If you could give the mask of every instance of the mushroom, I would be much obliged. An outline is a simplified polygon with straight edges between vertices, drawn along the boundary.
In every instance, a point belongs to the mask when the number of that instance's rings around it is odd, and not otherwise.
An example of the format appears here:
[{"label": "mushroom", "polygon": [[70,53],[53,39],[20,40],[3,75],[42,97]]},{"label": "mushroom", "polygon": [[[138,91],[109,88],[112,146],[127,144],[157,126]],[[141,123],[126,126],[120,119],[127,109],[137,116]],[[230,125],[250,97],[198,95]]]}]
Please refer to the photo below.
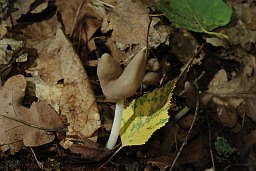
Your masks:
[{"label": "mushroom", "polygon": [[[183,117],[191,108],[196,108],[197,96],[197,91],[193,83],[187,81],[185,84],[185,88],[186,102],[186,106],[181,111],[176,114],[174,119],[177,121]],[[213,97],[213,94],[199,94],[199,109],[204,109],[211,101]]]},{"label": "mushroom", "polygon": [[152,58],[148,60],[148,71],[145,75],[143,79],[143,86],[147,87],[149,85],[155,85],[159,83],[161,78],[162,73],[161,72],[161,66],[158,60],[159,59],[153,58]]},{"label": "mushroom", "polygon": [[146,48],[143,48],[132,60],[123,71],[118,62],[112,58],[110,54],[103,54],[98,64],[97,73],[103,93],[106,97],[106,99],[117,103],[116,104],[114,119],[110,135],[106,147],[112,150],[115,145],[118,138],[120,127],[123,107],[124,103],[124,99],[129,97],[133,95],[141,85],[143,78],[145,74],[146,66]]}]

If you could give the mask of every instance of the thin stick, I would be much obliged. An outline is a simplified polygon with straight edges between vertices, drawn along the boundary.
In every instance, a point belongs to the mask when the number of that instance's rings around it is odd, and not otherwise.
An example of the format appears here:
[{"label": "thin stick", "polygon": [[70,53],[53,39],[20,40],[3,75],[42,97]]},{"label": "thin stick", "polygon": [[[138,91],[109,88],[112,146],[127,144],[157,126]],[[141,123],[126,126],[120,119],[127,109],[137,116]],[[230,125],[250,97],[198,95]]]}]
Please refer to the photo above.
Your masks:
[{"label": "thin stick", "polygon": [[30,151],[31,150],[34,157],[38,165],[41,170],[45,170],[44,167],[43,163],[38,160],[33,149],[30,147]]},{"label": "thin stick", "polygon": [[95,1],[104,5],[111,8],[116,8],[114,6],[100,0],[95,0]]},{"label": "thin stick", "polygon": [[76,15],[74,19],[74,20],[71,31],[70,38],[74,37],[73,36],[75,27],[77,23],[77,20],[79,16],[80,12],[85,0],[83,0],[77,10]]},{"label": "thin stick", "polygon": [[250,165],[248,164],[234,164],[230,165],[225,168],[224,167],[224,171],[228,170],[229,168],[238,166],[241,167],[248,167]]},{"label": "thin stick", "polygon": [[208,128],[208,134],[209,146],[209,150],[211,158],[212,163],[212,167],[214,171],[216,170],[215,167],[214,157],[212,147],[212,143],[211,130],[211,126],[210,126],[208,114],[206,112],[205,116]]},{"label": "thin stick", "polygon": [[119,147],[115,153],[113,153],[113,155],[104,163],[98,168],[97,169],[96,171],[101,171],[99,170],[103,167],[115,156],[124,146],[120,146],[122,147]]},{"label": "thin stick", "polygon": [[195,113],[192,124],[191,125],[188,132],[186,137],[176,156],[172,164],[170,169],[168,170],[171,171],[172,171],[174,167],[175,163],[176,165],[177,160],[179,157],[183,149],[187,143],[193,127],[196,121],[198,113],[199,113],[199,93],[198,89],[199,91],[198,84],[196,83],[193,84],[195,85],[197,92],[197,97],[196,97],[197,99]]}]

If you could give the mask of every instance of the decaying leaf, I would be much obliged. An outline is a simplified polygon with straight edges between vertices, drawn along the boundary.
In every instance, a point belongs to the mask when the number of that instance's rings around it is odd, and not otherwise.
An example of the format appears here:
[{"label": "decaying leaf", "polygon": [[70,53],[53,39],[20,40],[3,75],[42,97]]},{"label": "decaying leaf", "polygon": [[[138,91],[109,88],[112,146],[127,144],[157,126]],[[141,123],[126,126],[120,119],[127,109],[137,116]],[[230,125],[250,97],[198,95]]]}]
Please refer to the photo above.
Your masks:
[{"label": "decaying leaf", "polygon": [[120,133],[122,144],[122,146],[142,145],[148,140],[155,131],[163,126],[167,123],[169,118],[168,114],[168,110],[171,106],[170,101],[172,97],[172,92],[176,84],[176,80],[172,80],[162,87],[144,95],[141,97],[132,101],[130,105],[123,111],[122,115],[122,119]]},{"label": "decaying leaf", "polygon": [[71,145],[69,149],[73,152],[77,154],[81,154],[83,159],[94,161],[100,161],[105,158],[109,155],[111,154],[111,150],[107,149],[106,147],[102,146],[95,142],[88,139],[86,139],[82,141],[84,142],[76,142]]},{"label": "decaying leaf", "polygon": [[[118,61],[123,61],[130,57],[132,53],[133,54],[137,54],[140,49],[146,45],[147,41],[147,36],[149,21],[149,15],[148,17],[149,10],[141,1],[137,0],[120,0],[115,7],[103,20],[101,31],[105,33],[112,30],[112,35],[107,44],[111,51],[112,56]],[[130,53],[124,52],[124,49],[130,48],[136,45],[137,45],[137,48],[130,49]]]},{"label": "decaying leaf", "polygon": [[[8,10],[12,12],[7,15],[12,17],[7,17],[6,21],[9,27],[10,26],[15,25],[17,24],[17,20],[23,15],[28,13],[39,7],[45,0],[38,1],[35,4],[36,0],[28,0],[24,1],[17,1],[9,2],[9,5],[7,5],[11,8]],[[39,12],[41,12],[40,9]],[[45,5],[44,6],[45,8]]]},{"label": "decaying leaf", "polygon": [[16,75],[8,79],[3,86],[0,91],[0,122],[1,126],[0,133],[0,151],[4,152],[9,149],[12,154],[19,151],[24,146],[30,147],[37,146],[51,142],[55,137],[54,133],[50,133],[46,130],[56,130],[64,129],[62,122],[58,114],[48,105],[42,101],[32,104],[31,108],[27,108],[21,105],[25,92],[26,84],[26,80],[24,76],[20,75]]},{"label": "decaying leaf", "polygon": [[32,40],[43,40],[52,37],[56,34],[57,27],[59,24],[57,20],[57,16],[55,15],[50,18],[46,20],[40,22],[36,22],[30,25],[29,25],[22,30],[25,35]]},{"label": "decaying leaf", "polygon": [[172,28],[168,26],[161,23],[161,19],[157,17],[152,17],[149,30],[148,39],[148,46],[151,48],[157,48],[160,44],[164,44],[169,45],[169,40],[171,29]]},{"label": "decaying leaf", "polygon": [[0,39],[2,39],[7,32],[7,26],[5,22],[6,21],[1,21],[0,24]]},{"label": "decaying leaf", "polygon": [[13,39],[7,38],[5,38],[0,40],[0,65],[3,64],[8,64],[11,59],[13,54],[19,50],[24,46],[24,42],[22,41],[18,41]]},{"label": "decaying leaf", "polygon": [[[256,76],[254,72],[256,69],[256,61],[255,56],[248,54],[245,53],[245,55],[241,57],[241,68],[239,72],[235,77],[230,80],[228,80],[227,74],[225,70],[221,70],[217,73],[216,74],[210,83],[208,92],[212,93],[215,95],[215,99],[220,98],[225,103],[221,102],[227,107],[232,107],[236,109],[241,105],[245,108],[247,112],[246,113],[255,123],[256,121],[255,109],[256,103]],[[218,102],[213,99],[213,101]]]},{"label": "decaying leaf", "polygon": [[78,43],[81,38],[84,42],[87,42],[96,31],[100,28],[102,19],[96,11],[92,7],[89,0],[78,0],[68,1],[56,0],[56,3],[58,7],[58,11],[60,15],[61,19],[61,21],[63,24],[65,32],[65,34],[71,36],[72,40],[76,43]]},{"label": "decaying leaf", "polygon": [[[60,113],[67,116],[68,123],[70,124],[68,128],[67,137],[75,137],[79,139],[91,138],[92,140],[96,141],[97,137],[95,133],[100,126],[100,119],[95,98],[89,82],[88,77],[79,58],[73,48],[71,44],[67,39],[61,29],[57,29],[57,33],[54,37],[35,43],[33,47],[37,49],[39,53],[39,56],[37,60],[37,67],[39,74],[41,78],[46,84],[51,85],[62,84],[63,87],[58,87],[62,90],[55,92],[51,91],[52,95],[48,97],[52,106],[59,105]],[[66,138],[64,145],[67,149],[73,143],[68,142],[68,138]],[[39,87],[38,83],[34,82],[36,86]],[[58,98],[49,99],[54,96]],[[42,96],[37,97],[40,99]],[[37,93],[38,96],[41,93]]]}]

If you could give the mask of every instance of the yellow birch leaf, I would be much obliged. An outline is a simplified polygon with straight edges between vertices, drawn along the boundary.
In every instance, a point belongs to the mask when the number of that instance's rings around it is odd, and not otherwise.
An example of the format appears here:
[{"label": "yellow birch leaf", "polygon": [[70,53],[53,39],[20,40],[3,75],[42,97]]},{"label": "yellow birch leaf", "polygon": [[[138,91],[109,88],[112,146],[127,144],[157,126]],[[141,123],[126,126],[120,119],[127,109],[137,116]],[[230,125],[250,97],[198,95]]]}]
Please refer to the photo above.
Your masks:
[{"label": "yellow birch leaf", "polygon": [[123,110],[121,126],[120,133],[122,143],[122,147],[127,146],[137,145],[141,145],[145,143],[151,136],[155,131],[163,126],[167,123],[169,118],[168,114],[168,110],[171,106],[170,101],[172,97],[172,92],[178,79],[170,81],[162,87],[157,89],[152,92],[145,94],[141,97],[137,99],[133,100],[127,108]]}]

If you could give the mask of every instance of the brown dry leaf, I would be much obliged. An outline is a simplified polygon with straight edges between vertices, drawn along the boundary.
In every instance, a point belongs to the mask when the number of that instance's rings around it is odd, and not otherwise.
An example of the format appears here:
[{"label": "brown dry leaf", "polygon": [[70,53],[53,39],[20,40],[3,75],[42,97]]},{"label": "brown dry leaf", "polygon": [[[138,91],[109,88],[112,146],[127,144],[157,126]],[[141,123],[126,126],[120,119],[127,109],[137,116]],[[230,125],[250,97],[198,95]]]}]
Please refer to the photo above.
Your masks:
[{"label": "brown dry leaf", "polygon": [[43,40],[52,37],[56,34],[57,27],[59,24],[57,20],[57,16],[55,15],[50,18],[46,20],[39,22],[35,22],[32,24],[26,27],[22,30],[24,34],[25,35],[32,40]]},{"label": "brown dry leaf", "polygon": [[[146,46],[149,21],[149,9],[141,1],[137,0],[120,0],[115,7],[103,20],[101,31],[105,33],[111,30],[113,30],[111,38],[108,41],[107,45],[111,51],[112,56],[119,62],[126,60],[130,60],[129,57],[137,53],[141,48]],[[128,48],[131,48],[129,53],[123,51]],[[139,47],[133,47],[139,44]]]},{"label": "brown dry leaf", "polygon": [[56,0],[56,3],[58,7],[58,11],[60,15],[61,19],[65,32],[65,34],[71,36],[72,40],[74,40],[77,44],[81,37],[83,41],[83,42],[87,42],[92,36],[100,27],[101,25],[102,19],[98,14],[91,5],[89,0],[76,0],[70,1]]},{"label": "brown dry leaf", "polygon": [[81,154],[84,159],[92,161],[101,161],[105,158],[112,153],[111,150],[107,149],[106,147],[102,146],[95,142],[88,139],[86,139],[81,142],[72,144],[70,148],[69,149],[73,152],[77,154]]},{"label": "brown dry leaf", "polygon": [[[0,112],[1,110],[0,121],[1,126],[0,133],[0,144],[1,144],[0,148],[2,152],[4,152],[9,149],[12,154],[19,151],[22,147],[26,146],[30,147],[37,146],[51,142],[55,137],[55,135],[50,133],[43,129],[43,128],[47,129],[64,128],[61,120],[57,113],[48,105],[42,101],[37,103],[33,103],[30,109],[23,107],[21,103],[25,94],[26,83],[26,79],[21,75],[17,75],[8,79],[0,91]],[[34,126],[28,126],[32,124]]]},{"label": "brown dry leaf", "polygon": [[113,30],[112,35],[112,39],[116,42],[120,43],[121,44],[126,44],[130,45],[135,44],[141,44],[145,46],[146,45],[147,37],[147,33],[149,21],[149,17],[148,15],[149,11],[147,7],[138,0],[120,0],[117,4],[112,12],[105,18],[104,19],[102,25],[102,31],[105,33],[111,30]]},{"label": "brown dry leaf", "polygon": [[[175,32],[171,35],[170,40],[171,52],[181,61],[185,64],[193,57],[198,50],[200,46],[196,39],[195,38],[191,33],[184,29],[181,28],[177,30],[179,32]],[[200,62],[204,57],[204,53],[200,53],[200,55],[198,59],[194,59],[193,64],[200,63]]]},{"label": "brown dry leaf", "polygon": [[162,20],[160,18],[156,17],[152,17],[149,30],[148,41],[148,46],[151,48],[157,48],[160,44],[164,44],[169,45],[169,38],[171,31],[171,27],[163,24],[163,23],[159,22]]},{"label": "brown dry leaf", "polygon": [[244,49],[248,51],[250,51],[253,46],[254,44],[255,46],[256,38],[256,31],[254,30],[250,30],[245,27],[245,23],[241,22],[243,21],[238,20],[237,24],[234,27],[228,28],[223,29],[221,32],[229,37],[228,42],[231,45],[239,45]]},{"label": "brown dry leaf", "polygon": [[[51,91],[52,95],[50,96],[48,101],[55,107],[58,103],[61,114],[67,116],[68,123],[70,124],[68,128],[67,137],[73,137],[77,137],[81,139],[90,138],[96,142],[97,135],[93,135],[101,125],[99,113],[97,107],[96,100],[93,92],[91,89],[88,77],[79,58],[73,48],[71,44],[67,39],[61,29],[57,29],[56,35],[54,37],[44,40],[35,43],[33,47],[37,49],[39,54],[37,61],[37,68],[40,76],[42,80],[46,83],[50,85],[62,84],[64,85],[58,88],[63,89],[61,93],[58,91],[56,92]],[[63,146],[67,148],[72,145],[67,138]],[[51,99],[51,98],[55,92],[58,98]],[[36,86],[42,86],[38,85],[35,81]],[[59,81],[63,80],[63,83],[59,82]],[[42,98],[40,95],[38,98]]]},{"label": "brown dry leaf", "polygon": [[[32,0],[28,0],[24,1],[16,1],[11,3],[13,4],[9,4],[10,7],[14,7],[9,9],[9,11],[11,11],[11,13],[7,15],[12,17],[8,17],[6,21],[9,27],[10,26],[15,25],[17,24],[17,20],[21,17],[21,15],[27,14],[27,13],[32,11],[37,8],[42,8],[40,7],[39,7],[44,0],[39,3],[38,2],[40,1]],[[46,6],[44,5],[43,5],[44,7]]]},{"label": "brown dry leaf", "polygon": [[[256,107],[256,76],[255,72],[256,68],[256,57],[252,55],[248,54],[245,54],[245,55],[241,57],[241,68],[239,72],[235,77],[230,80],[228,80],[226,71],[225,70],[221,70],[217,73],[216,73],[214,77],[210,83],[208,92],[213,94],[215,95],[215,99],[217,98],[223,100],[222,104],[227,107],[232,107],[236,109],[241,105],[247,110],[246,112],[249,117],[255,122],[256,122],[256,113],[255,115]],[[216,100],[213,99],[217,105],[218,104]]]}]

